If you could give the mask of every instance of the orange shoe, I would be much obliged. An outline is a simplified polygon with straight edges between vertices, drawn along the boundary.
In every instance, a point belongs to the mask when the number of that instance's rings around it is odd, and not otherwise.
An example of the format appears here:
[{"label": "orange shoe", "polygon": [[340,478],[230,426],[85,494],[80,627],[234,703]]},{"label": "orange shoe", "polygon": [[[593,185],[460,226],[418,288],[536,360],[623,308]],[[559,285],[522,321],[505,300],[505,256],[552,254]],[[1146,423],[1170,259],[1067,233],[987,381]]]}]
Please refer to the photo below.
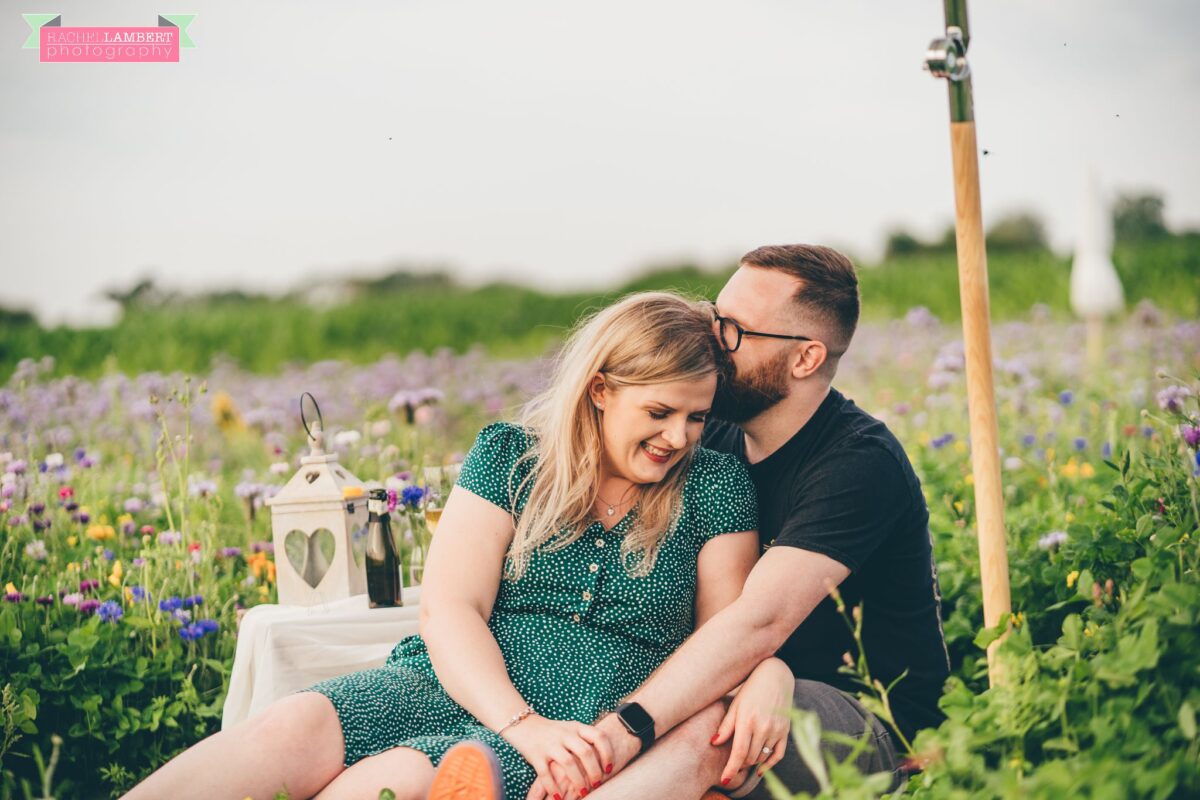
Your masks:
[{"label": "orange shoe", "polygon": [[503,796],[503,783],[499,761],[490,747],[480,741],[466,741],[453,746],[440,761],[427,800],[500,800]]}]

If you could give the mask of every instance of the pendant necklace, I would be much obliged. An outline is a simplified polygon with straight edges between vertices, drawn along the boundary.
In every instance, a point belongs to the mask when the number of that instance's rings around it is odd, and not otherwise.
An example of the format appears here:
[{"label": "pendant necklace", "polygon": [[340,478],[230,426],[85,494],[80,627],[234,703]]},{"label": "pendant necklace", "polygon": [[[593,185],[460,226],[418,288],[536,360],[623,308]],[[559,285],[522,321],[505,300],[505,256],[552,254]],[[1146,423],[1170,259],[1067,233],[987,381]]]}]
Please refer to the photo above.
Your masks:
[{"label": "pendant necklace", "polygon": [[606,505],[606,514],[609,518],[615,515],[616,507],[624,501],[626,495],[638,485],[632,482],[630,486],[622,495],[617,504],[610,503],[603,498],[597,493],[597,497],[602,503]]}]

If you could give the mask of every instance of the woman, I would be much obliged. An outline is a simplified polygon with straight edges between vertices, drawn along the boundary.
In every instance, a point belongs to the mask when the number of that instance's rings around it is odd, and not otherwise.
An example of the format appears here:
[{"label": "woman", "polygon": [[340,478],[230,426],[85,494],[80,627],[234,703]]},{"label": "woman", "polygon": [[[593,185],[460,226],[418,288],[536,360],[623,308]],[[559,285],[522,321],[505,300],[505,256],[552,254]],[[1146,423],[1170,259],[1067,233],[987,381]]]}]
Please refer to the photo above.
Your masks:
[{"label": "woman", "polygon": [[500,760],[506,800],[524,799],[535,779],[548,797],[582,797],[612,774],[611,744],[590,723],[639,686],[693,630],[736,597],[758,553],[754,491],[746,471],[734,458],[696,447],[717,385],[720,355],[707,309],[670,293],[634,294],[598,313],[577,328],[559,357],[549,388],[527,407],[521,426],[499,423],[482,430],[448,499],[426,565],[419,635],[401,640],[384,666],[325,681],[273,704],[266,712],[194,746],[136,788],[129,797],[196,796],[269,797],[284,785],[293,797],[373,797],[386,785],[400,798],[426,798],[436,765],[453,745],[474,739],[486,743]]}]

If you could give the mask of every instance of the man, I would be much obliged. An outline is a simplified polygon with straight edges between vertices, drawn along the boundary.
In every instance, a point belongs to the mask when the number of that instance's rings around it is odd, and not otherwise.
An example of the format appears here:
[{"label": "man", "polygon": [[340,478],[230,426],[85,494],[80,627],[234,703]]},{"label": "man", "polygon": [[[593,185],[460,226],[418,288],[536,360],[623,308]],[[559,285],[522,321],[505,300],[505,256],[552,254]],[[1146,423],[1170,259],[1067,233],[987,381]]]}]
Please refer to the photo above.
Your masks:
[{"label": "man", "polygon": [[[860,315],[858,285],[852,262],[829,247],[792,245],[763,247],[747,254],[716,300],[717,325],[735,373],[716,397],[704,445],[743,457],[758,490],[763,553],[740,598],[698,630],[628,701],[638,705],[598,721],[617,747],[621,765],[641,751],[643,742],[629,732],[644,716],[652,719],[656,743],[642,757],[591,794],[597,800],[622,797],[698,798],[708,786],[725,784],[734,797],[769,797],[753,769],[738,771],[745,764],[761,764],[770,754],[750,751],[751,730],[733,737],[732,749],[709,744],[724,714],[718,701],[764,659],[778,654],[796,677],[794,705],[818,713],[823,728],[860,738],[869,727],[873,741],[857,762],[861,770],[894,772],[916,730],[940,723],[937,701],[950,666],[941,626],[939,589],[931,549],[926,504],[908,458],[890,431],[830,386]],[[835,585],[847,608],[861,608],[863,645],[872,676],[887,686],[899,678],[889,696],[897,730],[891,730],[846,693],[860,689],[839,670],[846,652],[857,655],[850,630],[829,594]],[[793,791],[819,789],[788,738],[788,749],[774,772]]]},{"label": "man", "polygon": [[[731,358],[733,374],[718,391],[704,444],[737,455],[746,462],[758,492],[763,553],[738,599],[708,621],[621,706],[595,723],[613,744],[616,773],[588,793],[592,800],[643,798],[697,799],[711,786],[722,786],[735,797],[768,798],[756,768],[773,755],[761,732],[775,720],[741,720],[730,741],[722,699],[764,660],[777,654],[795,677],[794,706],[816,712],[824,730],[872,739],[856,763],[863,772],[890,772],[899,783],[898,760],[916,730],[940,722],[937,700],[950,667],[941,627],[940,600],[928,529],[928,513],[917,479],[901,446],[888,429],[830,386],[850,342],[859,316],[858,282],[851,261],[828,247],[792,245],[759,248],[746,255],[717,298],[715,328]],[[847,652],[856,657],[854,639],[829,593],[836,587],[846,607],[860,608],[863,643],[871,674],[886,687],[899,679],[888,695],[897,728],[891,730],[847,693],[860,688],[838,670]],[[775,773],[791,791],[820,790],[788,738]],[[452,770],[486,785],[486,760],[471,754]],[[445,791],[429,797],[458,797],[447,773]],[[537,783],[530,797],[544,800]],[[849,750],[832,748],[838,758]]]}]

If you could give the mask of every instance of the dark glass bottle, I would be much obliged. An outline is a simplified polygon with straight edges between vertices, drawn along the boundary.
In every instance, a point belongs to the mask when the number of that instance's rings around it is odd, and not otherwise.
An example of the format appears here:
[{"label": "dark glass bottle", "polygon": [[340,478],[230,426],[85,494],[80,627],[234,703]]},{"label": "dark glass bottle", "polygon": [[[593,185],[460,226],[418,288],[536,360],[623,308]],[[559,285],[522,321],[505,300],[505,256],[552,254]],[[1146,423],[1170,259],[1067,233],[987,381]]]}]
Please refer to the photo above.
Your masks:
[{"label": "dark glass bottle", "polygon": [[370,491],[368,498],[368,527],[365,554],[365,561],[369,604],[371,608],[403,606],[403,587],[399,559],[391,533],[389,515],[386,508],[387,494],[385,489]]}]

